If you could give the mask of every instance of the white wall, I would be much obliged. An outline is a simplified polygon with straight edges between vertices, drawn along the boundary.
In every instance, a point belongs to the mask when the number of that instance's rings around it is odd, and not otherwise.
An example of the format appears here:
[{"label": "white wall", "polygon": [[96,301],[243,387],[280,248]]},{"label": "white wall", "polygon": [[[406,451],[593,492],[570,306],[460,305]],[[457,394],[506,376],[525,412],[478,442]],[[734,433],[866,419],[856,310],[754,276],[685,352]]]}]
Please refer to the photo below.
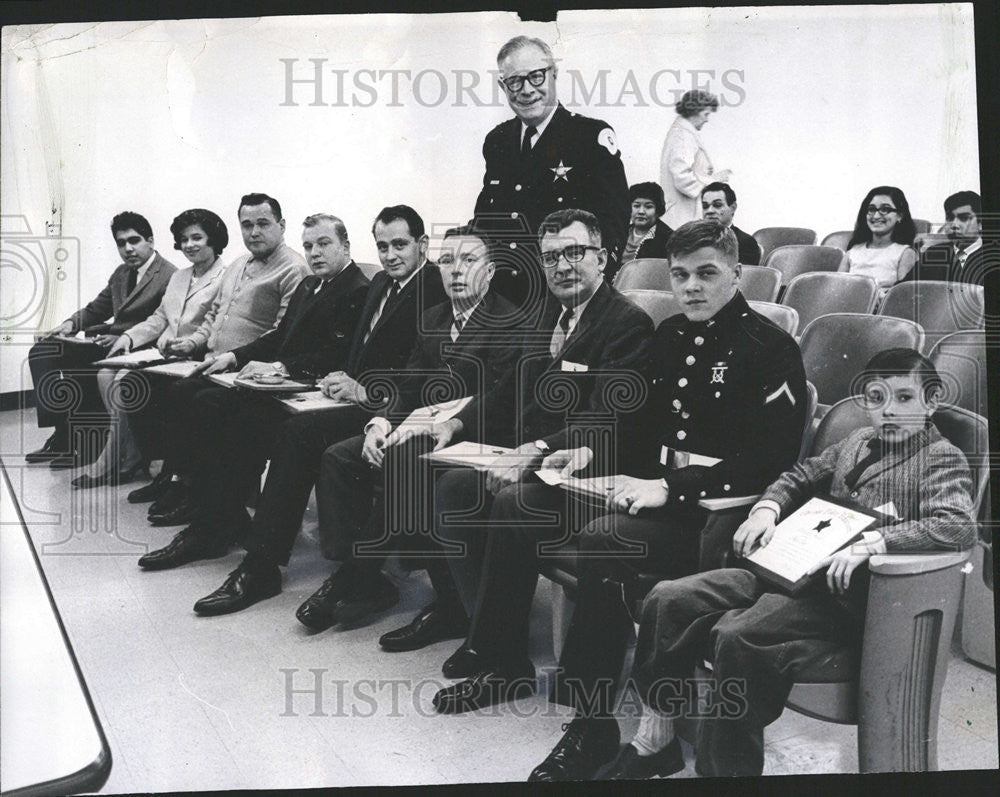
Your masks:
[{"label": "white wall", "polygon": [[[578,111],[604,119],[616,128],[630,182],[657,178],[662,137],[673,118],[672,95],[691,86],[691,70],[715,70],[715,79],[699,78],[728,102],[702,131],[716,167],[733,169],[740,207],[736,222],[747,231],[771,224],[805,225],[826,232],[850,227],[859,202],[869,187],[886,182],[904,188],[915,216],[936,219],[945,194],[979,186],[972,14],[969,5],[692,10],[563,12],[556,24],[520,23],[513,14],[375,15],[84,24],[4,28],[0,197],[5,237],[0,309],[5,329],[0,391],[22,389],[21,361],[32,329],[57,323],[100,289],[118,258],[107,226],[115,212],[133,208],[151,219],[160,251],[181,266],[184,258],[172,249],[168,226],[174,215],[189,206],[209,207],[222,215],[234,239],[224,257],[230,259],[242,251],[234,210],[242,193],[263,190],[283,203],[290,242],[297,245],[303,216],[323,209],[341,215],[349,226],[356,260],[377,261],[368,228],[384,204],[411,203],[433,227],[443,228],[468,219],[482,178],[481,141],[487,130],[510,115],[489,74],[499,45],[519,32],[552,41],[560,66],[560,95],[567,103],[604,75],[606,89]],[[295,78],[313,76],[312,58],[323,58],[323,106],[313,106],[314,85],[295,85],[289,108],[284,59],[295,59]],[[29,242],[23,225],[39,236],[49,221],[57,220],[69,241],[67,263],[54,262],[55,241]],[[464,81],[480,78],[473,95],[458,96],[456,70]],[[681,70],[681,82],[661,74],[654,98],[648,84],[659,70]],[[377,72],[406,69],[393,103],[390,77]],[[446,98],[438,103],[439,79],[433,69],[448,80]],[[338,95],[334,70],[343,70],[345,91]],[[355,78],[375,91],[352,88]],[[412,79],[423,71],[416,95]]]}]

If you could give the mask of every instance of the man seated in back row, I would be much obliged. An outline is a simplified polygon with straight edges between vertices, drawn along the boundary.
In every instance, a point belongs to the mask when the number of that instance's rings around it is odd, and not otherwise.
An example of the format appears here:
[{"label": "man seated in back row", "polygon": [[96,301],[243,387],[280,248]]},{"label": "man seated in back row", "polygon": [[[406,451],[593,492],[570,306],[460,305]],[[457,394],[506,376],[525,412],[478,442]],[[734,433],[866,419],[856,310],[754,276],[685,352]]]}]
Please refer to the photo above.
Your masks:
[{"label": "man seated in back row", "polygon": [[949,242],[932,245],[921,252],[918,263],[910,272],[906,280],[936,280],[979,285],[983,285],[988,271],[1000,272],[1000,250],[994,241],[984,241],[981,217],[981,200],[979,195],[972,191],[961,191],[948,197],[944,203],[946,222],[943,230]]},{"label": "man seated in back row", "polygon": [[701,197],[702,214],[704,219],[718,221],[733,231],[738,242],[738,262],[742,265],[760,265],[761,251],[758,242],[750,235],[734,225],[734,217],[737,206],[736,193],[729,184],[721,182],[712,182],[702,190]]},{"label": "man seated in back row", "polygon": [[643,605],[632,674],[643,702],[643,714],[635,739],[625,746],[606,778],[633,779],[668,775],[685,767],[674,732],[675,711],[667,704],[679,694],[679,686],[706,656],[712,661],[713,695],[726,680],[742,684],[743,705],[737,715],[701,718],[696,746],[696,771],[705,776],[761,775],[764,762],[763,728],[780,716],[797,675],[808,672],[817,679],[857,670],[867,599],[866,562],[873,553],[951,551],[969,548],[976,540],[970,472],[962,452],[943,438],[931,420],[940,400],[941,380],[931,361],[914,350],[897,348],[875,354],[861,375],[860,389],[871,423],[786,471],[765,491],[733,538],[733,551],[743,558],[771,541],[777,523],[819,492],[882,512],[886,517],[881,527],[814,567],[815,574],[826,568],[826,575],[793,597],[746,569],[737,567],[715,570],[656,585]]}]

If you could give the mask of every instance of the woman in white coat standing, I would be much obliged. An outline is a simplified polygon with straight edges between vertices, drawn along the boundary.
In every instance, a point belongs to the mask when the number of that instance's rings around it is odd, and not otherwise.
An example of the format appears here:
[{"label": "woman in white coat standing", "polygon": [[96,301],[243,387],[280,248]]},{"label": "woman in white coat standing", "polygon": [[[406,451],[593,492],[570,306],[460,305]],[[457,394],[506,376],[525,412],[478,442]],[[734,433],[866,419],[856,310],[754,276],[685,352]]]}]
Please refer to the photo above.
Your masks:
[{"label": "woman in white coat standing", "polygon": [[667,225],[674,229],[687,222],[701,218],[700,205],[700,195],[703,188],[711,182],[728,182],[731,174],[729,170],[714,171],[709,157],[702,144],[699,132],[708,120],[709,115],[718,109],[718,98],[711,93],[699,90],[692,90],[685,93],[675,107],[678,116],[667,133],[661,157],[661,184],[664,190],[666,209],[663,219]]}]

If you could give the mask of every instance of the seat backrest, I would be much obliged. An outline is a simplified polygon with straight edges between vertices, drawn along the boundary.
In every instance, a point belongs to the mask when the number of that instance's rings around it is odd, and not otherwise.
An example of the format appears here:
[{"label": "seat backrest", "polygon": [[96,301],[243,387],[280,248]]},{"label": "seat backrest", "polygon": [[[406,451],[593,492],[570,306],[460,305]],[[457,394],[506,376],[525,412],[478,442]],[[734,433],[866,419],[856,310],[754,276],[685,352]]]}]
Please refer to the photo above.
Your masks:
[{"label": "seat backrest", "polygon": [[355,263],[365,276],[370,280],[374,277],[374,275],[383,270],[381,265],[369,263],[357,262]]},{"label": "seat backrest", "polygon": [[673,293],[667,291],[653,290],[625,290],[620,293],[647,313],[653,321],[654,327],[658,326],[664,319],[682,312],[681,307]]},{"label": "seat backrest", "polygon": [[799,326],[799,319],[797,311],[793,308],[771,302],[749,301],[750,307],[770,320],[789,334],[795,336]]},{"label": "seat backrest", "polygon": [[906,347],[920,350],[923,344],[924,334],[920,325],[912,321],[875,315],[847,313],[835,313],[818,317],[804,328],[799,342],[807,378],[816,386],[819,403],[832,404],[850,395],[852,382],[874,354],[889,348]]},{"label": "seat backrest", "polygon": [[788,245],[777,248],[763,259],[762,265],[773,267],[781,271],[783,284],[787,285],[797,276],[804,273],[819,271],[837,271],[846,256],[845,252],[835,247],[814,245]]},{"label": "seat backrest", "polygon": [[798,275],[786,286],[781,303],[798,310],[799,324],[803,328],[820,315],[843,312],[870,314],[874,309],[878,294],[878,283],[868,276],[843,272],[814,272]]},{"label": "seat backrest", "polygon": [[778,294],[781,286],[782,278],[781,272],[772,267],[747,265],[741,267],[740,289],[746,299],[758,301],[773,302],[777,301]]},{"label": "seat backrest", "polygon": [[[989,473],[988,425],[986,419],[981,416],[958,407],[943,406],[931,417],[940,434],[962,451],[969,465],[973,481],[973,504],[977,512],[985,490]],[[850,396],[835,403],[822,419],[815,433],[810,450],[810,456],[816,456],[830,446],[842,440],[857,429],[871,425],[869,416],[858,397]]]},{"label": "seat backrest", "polygon": [[879,309],[879,315],[915,320],[924,328],[926,352],[930,350],[936,342],[951,332],[963,329],[974,329],[980,327],[984,320],[984,292],[982,286],[942,281],[916,280],[898,283],[890,288]]},{"label": "seat backrest", "polygon": [[654,258],[644,258],[631,261],[623,265],[614,278],[613,285],[620,291],[632,289],[670,291],[669,264],[668,259]]},{"label": "seat backrest", "polygon": [[853,234],[852,230],[840,231],[831,232],[822,239],[821,245],[836,247],[846,251],[851,238]]},{"label": "seat backrest", "polygon": [[798,244],[809,245],[816,243],[816,231],[807,228],[795,227],[768,227],[760,229],[753,233],[753,237],[760,247],[762,258],[766,257],[769,252],[781,246]]},{"label": "seat backrest", "polygon": [[930,351],[929,357],[937,369],[944,384],[944,402],[986,416],[988,407],[985,332],[981,329],[957,331],[940,338]]},{"label": "seat backrest", "polygon": [[916,232],[918,234],[931,232],[931,222],[927,220],[915,218],[913,220]]}]

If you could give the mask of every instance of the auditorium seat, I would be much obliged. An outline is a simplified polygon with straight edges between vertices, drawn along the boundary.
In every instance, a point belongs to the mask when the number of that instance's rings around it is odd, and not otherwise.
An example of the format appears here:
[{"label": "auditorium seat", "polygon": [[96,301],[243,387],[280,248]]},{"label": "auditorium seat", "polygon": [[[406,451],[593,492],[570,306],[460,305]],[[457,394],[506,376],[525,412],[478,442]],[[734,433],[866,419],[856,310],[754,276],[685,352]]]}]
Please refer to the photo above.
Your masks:
[{"label": "auditorium seat", "polygon": [[655,327],[659,325],[664,319],[682,312],[681,306],[672,292],[659,290],[646,290],[630,289],[622,291],[622,295],[634,303],[647,313],[651,318]]},{"label": "auditorium seat", "polygon": [[781,303],[798,311],[800,328],[803,328],[816,318],[825,314],[843,312],[870,314],[874,309],[878,294],[878,283],[871,277],[843,272],[814,272],[798,275],[786,286]]},{"label": "auditorium seat", "polygon": [[764,258],[763,265],[778,269],[782,274],[782,283],[787,286],[793,279],[801,274],[820,271],[837,272],[846,256],[842,250],[834,247],[815,245],[789,245],[777,248]]},{"label": "auditorium seat", "polygon": [[915,218],[913,220],[915,228],[917,234],[925,234],[931,232],[931,222],[927,220]]},{"label": "auditorium seat", "polygon": [[873,315],[849,313],[836,313],[820,316],[806,326],[799,341],[807,378],[816,385],[821,412],[830,405],[852,394],[852,382],[875,353],[894,347],[906,347],[920,350],[923,344],[924,334],[920,325],[910,320]]},{"label": "auditorium seat", "polygon": [[779,247],[789,245],[811,245],[816,243],[816,231],[807,228],[795,227],[767,227],[756,230],[752,236],[757,242],[760,247],[762,260],[773,250]]},{"label": "auditorium seat", "polygon": [[765,266],[758,266],[746,265],[741,267],[740,289],[747,301],[755,301],[776,302],[781,287],[782,275],[777,269]]},{"label": "auditorium seat", "polygon": [[914,320],[925,329],[925,351],[932,349],[935,343],[949,333],[960,330],[980,328],[984,321],[984,292],[982,286],[940,281],[919,280],[898,283],[889,289],[879,309],[879,315]]},{"label": "auditorium seat", "polygon": [[938,370],[944,383],[944,401],[984,416],[988,416],[988,384],[986,366],[986,351],[985,332],[980,329],[956,331],[940,338],[930,350],[929,357]]},{"label": "auditorium seat", "polygon": [[614,287],[620,291],[631,289],[669,291],[671,290],[669,274],[669,260],[660,258],[644,258],[631,261],[622,266],[615,277],[613,283]]},{"label": "auditorium seat", "polygon": [[357,262],[355,263],[365,276],[370,280],[372,279],[374,275],[383,270],[380,265],[369,263]]},{"label": "auditorium seat", "polygon": [[799,319],[798,314],[794,308],[771,302],[749,301],[750,307],[767,318],[789,334],[795,336],[799,326]]},{"label": "auditorium seat", "polygon": [[830,233],[821,240],[821,245],[836,247],[846,251],[849,243],[853,234],[852,230],[838,231]]}]

